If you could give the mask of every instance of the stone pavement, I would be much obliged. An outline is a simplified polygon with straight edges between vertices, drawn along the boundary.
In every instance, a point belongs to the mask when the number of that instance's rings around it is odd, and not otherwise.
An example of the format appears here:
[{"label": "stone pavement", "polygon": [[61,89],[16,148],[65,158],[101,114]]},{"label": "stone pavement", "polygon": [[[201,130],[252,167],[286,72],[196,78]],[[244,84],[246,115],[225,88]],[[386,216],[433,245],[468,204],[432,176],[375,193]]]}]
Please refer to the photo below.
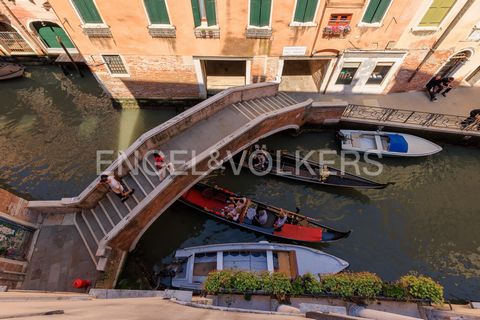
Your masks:
[{"label": "stone pavement", "polygon": [[316,101],[326,102],[333,101],[345,101],[351,104],[355,104],[373,106],[377,106],[400,109],[464,116],[469,114],[470,110],[480,108],[480,87],[458,87],[449,92],[446,97],[438,95],[438,99],[435,103],[430,101],[425,91],[416,91],[400,93],[393,93],[386,95],[358,94],[330,94],[308,93],[288,92],[290,96],[298,101],[303,101],[310,98]]},{"label": "stone pavement", "polygon": [[[190,319],[215,320],[259,320],[263,319],[268,320],[290,320],[305,319],[305,317],[277,315],[231,312],[211,310],[196,308],[185,306],[164,300],[161,298],[135,298],[129,299],[87,300],[82,301],[74,300],[35,301],[31,300],[26,303],[23,301],[8,301],[2,302],[2,308],[0,308],[0,318],[4,318],[29,314],[31,315],[56,310],[63,310],[65,314],[61,314],[52,316],[55,320],[72,319],[139,319],[146,320],[151,319],[180,320]],[[46,319],[46,316],[29,316],[28,319]],[[0,302],[2,299],[2,295],[0,295]]]},{"label": "stone pavement", "polygon": [[77,278],[93,280],[97,274],[96,269],[83,243],[77,230],[74,225],[42,225],[31,260],[28,267],[22,289],[33,290],[62,291],[85,292],[85,289],[74,289],[72,286],[72,281]]}]

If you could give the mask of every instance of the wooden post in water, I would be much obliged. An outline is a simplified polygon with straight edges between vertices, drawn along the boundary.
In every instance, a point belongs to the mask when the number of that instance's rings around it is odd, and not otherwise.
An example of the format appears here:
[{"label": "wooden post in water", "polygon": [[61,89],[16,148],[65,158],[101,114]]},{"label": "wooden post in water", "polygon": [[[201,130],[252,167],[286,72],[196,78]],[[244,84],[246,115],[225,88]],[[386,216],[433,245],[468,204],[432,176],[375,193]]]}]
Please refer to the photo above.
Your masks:
[{"label": "wooden post in water", "polygon": [[58,42],[63,49],[70,60],[74,66],[76,70],[80,76],[80,77],[84,77],[84,76],[80,69],[67,49],[63,43],[60,37],[61,36],[56,36],[56,38]]}]

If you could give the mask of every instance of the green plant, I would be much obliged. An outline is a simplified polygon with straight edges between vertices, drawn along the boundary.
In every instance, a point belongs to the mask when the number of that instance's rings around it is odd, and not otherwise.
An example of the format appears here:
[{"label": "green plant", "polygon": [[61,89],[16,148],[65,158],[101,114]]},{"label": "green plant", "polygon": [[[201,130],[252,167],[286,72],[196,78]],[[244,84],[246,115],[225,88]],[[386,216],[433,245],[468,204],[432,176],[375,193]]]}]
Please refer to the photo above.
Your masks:
[{"label": "green plant", "polygon": [[234,272],[231,282],[232,289],[239,292],[246,293],[261,289],[262,285],[258,274],[250,272],[242,271]]},{"label": "green plant", "polygon": [[423,299],[428,299],[434,303],[443,303],[443,287],[432,279],[423,275],[409,274],[401,277],[399,281],[399,285],[407,292],[408,296],[412,298]]},{"label": "green plant", "polygon": [[349,297],[354,295],[354,287],[352,286],[350,273],[343,273],[339,274],[322,276],[321,283],[326,293],[330,293],[344,297]]},{"label": "green plant", "polygon": [[376,274],[368,272],[359,272],[357,273],[351,273],[350,276],[351,284],[353,287],[355,295],[367,298],[373,298],[379,295],[382,289],[382,281]]},{"label": "green plant", "polygon": [[275,295],[279,300],[284,300],[286,296],[292,292],[292,286],[290,278],[283,273],[277,272],[272,273],[264,273],[261,275],[262,283],[262,289],[267,293]]},{"label": "green plant", "polygon": [[307,273],[302,277],[305,290],[305,292],[311,294],[316,295],[320,294],[324,292],[324,289],[321,283],[317,278],[317,277],[310,273]]},{"label": "green plant", "polygon": [[299,296],[305,294],[305,290],[303,278],[299,276],[298,276],[291,282],[292,290],[292,295]]},{"label": "green plant", "polygon": [[212,294],[216,294],[223,290],[226,291],[231,291],[232,287],[232,283],[233,273],[231,270],[224,270],[220,271],[214,271],[209,273],[207,278],[204,284],[204,288],[207,293]]},{"label": "green plant", "polygon": [[397,299],[405,299],[407,298],[407,294],[405,290],[401,285],[396,282],[394,283],[384,283],[382,287],[382,296]]}]

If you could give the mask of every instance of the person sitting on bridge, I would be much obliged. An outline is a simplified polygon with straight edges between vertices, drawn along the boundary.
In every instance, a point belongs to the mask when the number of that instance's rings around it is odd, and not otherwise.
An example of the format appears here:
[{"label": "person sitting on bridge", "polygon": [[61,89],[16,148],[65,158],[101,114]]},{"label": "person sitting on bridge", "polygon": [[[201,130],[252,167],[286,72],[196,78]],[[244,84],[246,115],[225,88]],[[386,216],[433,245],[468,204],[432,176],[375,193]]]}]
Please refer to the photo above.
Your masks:
[{"label": "person sitting on bridge", "polygon": [[107,186],[119,197],[120,197],[122,202],[126,201],[129,197],[130,195],[134,193],[134,189],[129,190],[122,184],[120,180],[113,176],[110,176],[106,174],[101,174],[100,179],[99,185],[103,185]]},{"label": "person sitting on bridge", "polygon": [[173,166],[171,163],[167,163],[165,158],[162,154],[158,152],[154,152],[153,154],[155,165],[157,169],[158,170],[163,173],[162,169],[166,169],[171,173],[173,170]]}]

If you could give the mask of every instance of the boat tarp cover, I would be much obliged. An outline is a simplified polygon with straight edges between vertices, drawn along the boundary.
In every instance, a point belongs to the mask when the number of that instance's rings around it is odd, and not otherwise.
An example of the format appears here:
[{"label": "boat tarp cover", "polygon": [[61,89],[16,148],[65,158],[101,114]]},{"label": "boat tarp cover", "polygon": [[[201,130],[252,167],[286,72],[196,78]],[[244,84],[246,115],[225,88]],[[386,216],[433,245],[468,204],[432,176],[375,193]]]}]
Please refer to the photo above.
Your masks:
[{"label": "boat tarp cover", "polygon": [[404,137],[402,135],[396,134],[388,134],[389,140],[389,151],[394,152],[399,152],[404,153],[408,152],[408,144]]}]

